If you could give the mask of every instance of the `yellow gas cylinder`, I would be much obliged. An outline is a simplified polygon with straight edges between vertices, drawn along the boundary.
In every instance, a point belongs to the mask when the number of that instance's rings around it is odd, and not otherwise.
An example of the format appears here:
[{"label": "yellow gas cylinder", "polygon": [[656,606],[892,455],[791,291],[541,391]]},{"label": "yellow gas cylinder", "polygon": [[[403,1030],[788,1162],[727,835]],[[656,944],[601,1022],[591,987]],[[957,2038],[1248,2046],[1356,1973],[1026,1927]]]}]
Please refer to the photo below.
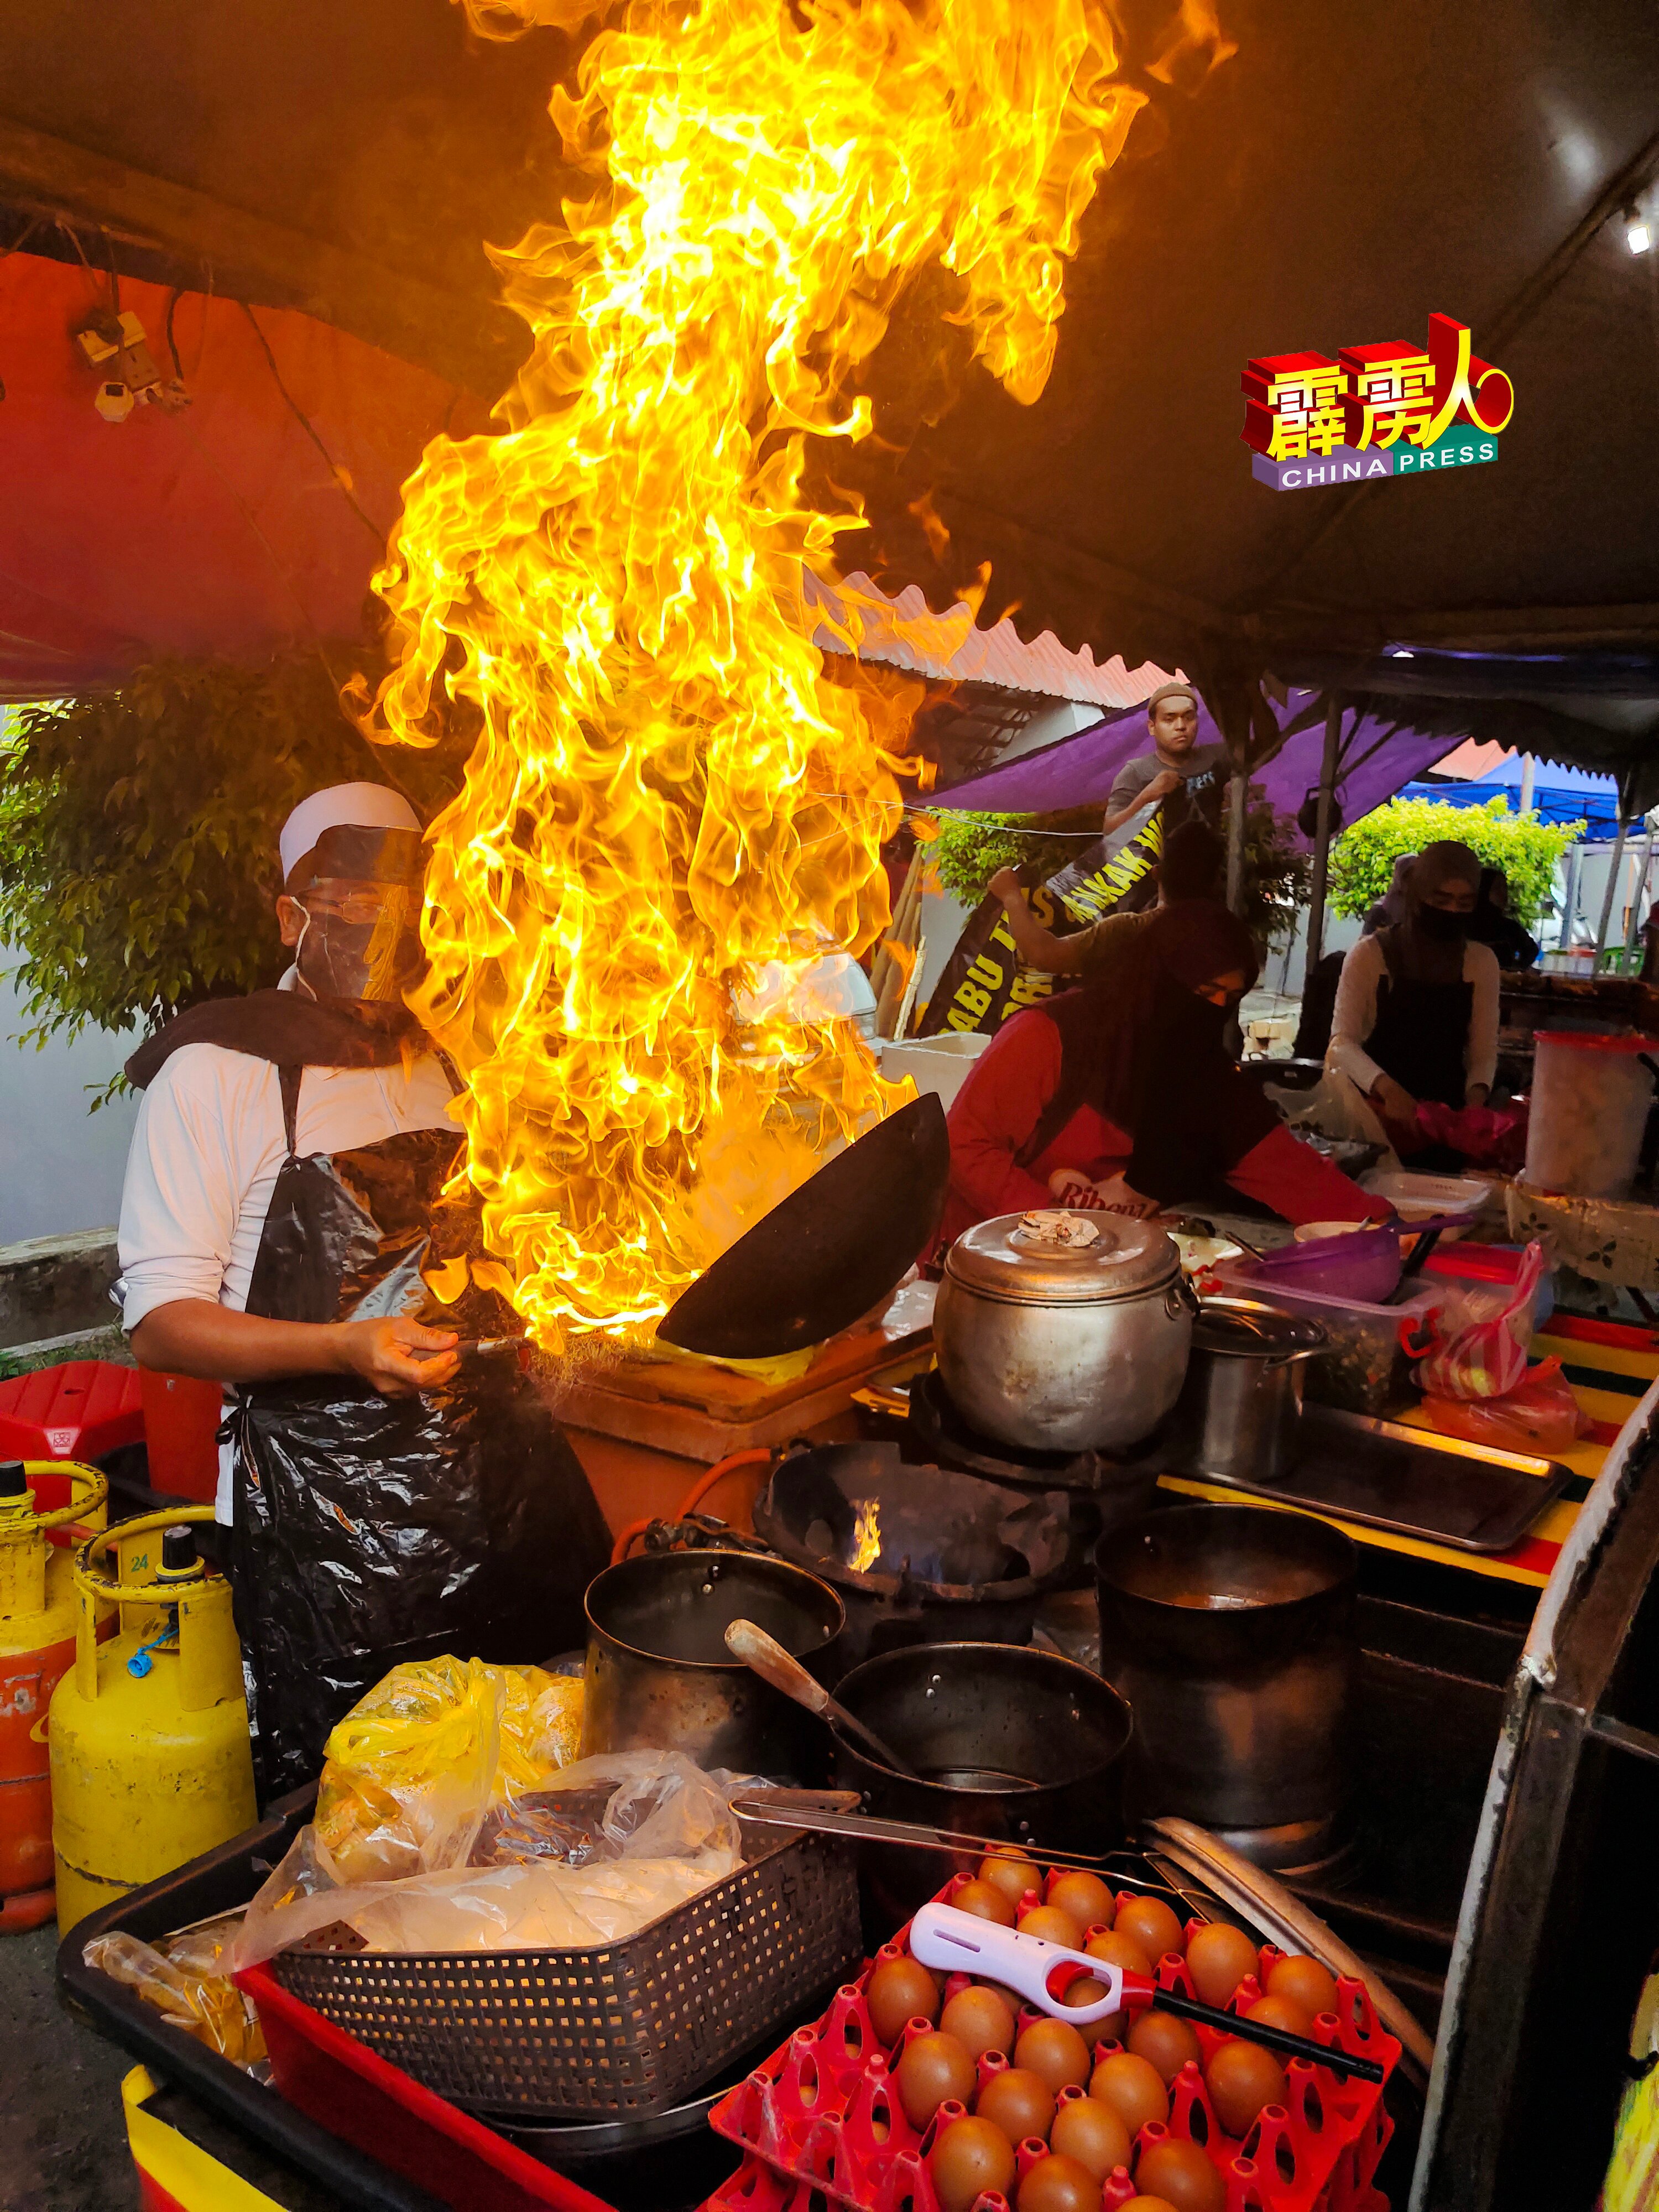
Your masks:
[{"label": "yellow gas cylinder", "polygon": [[75,1610],[71,1543],[100,1524],[107,1486],[100,1473],[73,1462],[0,1463],[0,1933],[20,1932],[43,1924],[54,1911],[46,1718],[52,1692],[74,1660]]},{"label": "yellow gas cylinder", "polygon": [[[229,1585],[198,1558],[191,1523],[212,1520],[213,1508],[201,1505],[131,1520],[89,1541],[75,1562],[76,1621],[75,1666],[59,1682],[51,1705],[50,1742],[58,1927],[64,1932],[95,1908],[168,1872],[253,1824],[256,1807],[239,1644],[233,1623]],[[100,1618],[118,1607],[118,1632],[106,1644],[97,1642]],[[112,1549],[119,1553],[113,1572],[104,1564]]]}]

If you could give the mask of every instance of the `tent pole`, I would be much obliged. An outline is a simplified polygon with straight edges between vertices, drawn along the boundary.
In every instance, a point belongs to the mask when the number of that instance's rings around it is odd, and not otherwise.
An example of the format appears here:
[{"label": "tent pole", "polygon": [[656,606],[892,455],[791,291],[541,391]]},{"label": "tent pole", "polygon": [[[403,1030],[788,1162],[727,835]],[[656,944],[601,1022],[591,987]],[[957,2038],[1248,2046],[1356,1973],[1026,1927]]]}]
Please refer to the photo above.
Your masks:
[{"label": "tent pole", "polygon": [[1627,825],[1621,813],[1609,866],[1607,887],[1602,902],[1591,974],[1598,974],[1603,958],[1615,896],[1622,872],[1623,860],[1627,832]]},{"label": "tent pole", "polygon": [[1324,748],[1317,801],[1316,838],[1312,860],[1307,944],[1304,973],[1304,985],[1322,957],[1333,806],[1340,737],[1341,702],[1340,693],[1333,690],[1327,697]]},{"label": "tent pole", "polygon": [[1627,955],[1633,950],[1638,933],[1642,902],[1647,889],[1655,843],[1655,825],[1653,816],[1650,814],[1632,899],[1625,937],[1625,951]]},{"label": "tent pole", "polygon": [[1534,800],[1535,764],[1534,757],[1528,751],[1522,757],[1518,811],[1524,814],[1533,807]]}]

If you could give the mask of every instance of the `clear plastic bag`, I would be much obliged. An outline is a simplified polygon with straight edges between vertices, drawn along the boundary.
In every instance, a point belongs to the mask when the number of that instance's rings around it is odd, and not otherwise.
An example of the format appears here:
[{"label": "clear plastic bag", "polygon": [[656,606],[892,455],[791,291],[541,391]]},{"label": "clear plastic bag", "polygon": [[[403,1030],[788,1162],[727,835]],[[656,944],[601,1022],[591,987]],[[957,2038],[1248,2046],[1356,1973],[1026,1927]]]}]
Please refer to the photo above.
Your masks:
[{"label": "clear plastic bag", "polygon": [[1518,1387],[1502,1396],[1462,1401],[1437,1396],[1425,1397],[1424,1408],[1433,1425],[1443,1432],[1494,1449],[1553,1458],[1571,1447],[1589,1426],[1556,1358],[1549,1358],[1527,1372]]},{"label": "clear plastic bag", "polygon": [[504,1803],[499,1820],[483,1824],[476,1842],[486,1862],[367,1883],[347,1881],[316,1829],[306,1827],[250,1906],[234,1956],[240,1969],[336,1923],[343,1923],[372,1948],[401,1951],[582,1948],[624,1937],[738,1868],[742,1857],[740,1831],[729,1802],[749,1778],[702,1772],[679,1753],[637,1752],[609,1754],[575,1763],[534,1796]]},{"label": "clear plastic bag", "polygon": [[123,1932],[92,1938],[82,1948],[85,1964],[132,1989],[166,2019],[246,2071],[260,2070],[267,2055],[257,2017],[232,1980],[228,1953],[243,1917],[238,1912],[187,1930],[155,1948]]},{"label": "clear plastic bag", "polygon": [[1417,1380],[1425,1395],[1448,1400],[1471,1401],[1504,1397],[1517,1389],[1525,1376],[1535,1292],[1544,1263],[1543,1246],[1536,1242],[1528,1244],[1513,1282],[1492,1284],[1446,1278],[1446,1297],[1437,1317],[1438,1340],[1418,1370]]}]

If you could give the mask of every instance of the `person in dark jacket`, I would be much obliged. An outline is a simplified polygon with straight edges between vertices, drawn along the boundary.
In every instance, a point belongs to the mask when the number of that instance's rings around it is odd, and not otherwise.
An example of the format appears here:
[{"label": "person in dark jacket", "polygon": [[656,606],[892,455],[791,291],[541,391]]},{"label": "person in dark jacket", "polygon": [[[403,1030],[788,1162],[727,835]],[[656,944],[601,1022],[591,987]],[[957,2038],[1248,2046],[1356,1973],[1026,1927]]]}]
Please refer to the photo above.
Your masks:
[{"label": "person in dark jacket", "polygon": [[1510,890],[1506,874],[1501,868],[1487,867],[1481,870],[1474,914],[1470,917],[1468,933],[1471,938],[1491,947],[1501,969],[1519,969],[1534,966],[1540,953],[1540,945],[1510,911]]}]

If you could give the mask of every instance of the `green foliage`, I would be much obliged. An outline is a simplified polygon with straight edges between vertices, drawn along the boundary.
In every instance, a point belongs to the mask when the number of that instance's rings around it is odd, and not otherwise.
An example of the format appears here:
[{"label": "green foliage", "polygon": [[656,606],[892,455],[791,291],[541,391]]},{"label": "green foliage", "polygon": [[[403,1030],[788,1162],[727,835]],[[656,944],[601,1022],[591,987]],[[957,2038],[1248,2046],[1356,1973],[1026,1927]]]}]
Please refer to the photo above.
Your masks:
[{"label": "green foliage", "polygon": [[[991,878],[1003,867],[1031,864],[1045,879],[1076,858],[1098,830],[1100,809],[1093,808],[1048,816],[940,812],[937,836],[929,849],[944,890],[971,908],[985,896]],[[1308,861],[1295,842],[1292,825],[1266,802],[1260,786],[1253,786],[1246,823],[1244,920],[1264,945],[1283,940],[1293,925],[1297,907],[1307,896]]]},{"label": "green foliage", "polygon": [[1503,868],[1509,879],[1511,912],[1524,927],[1532,924],[1549,895],[1555,867],[1563,853],[1584,831],[1584,821],[1559,825],[1540,823],[1535,812],[1512,814],[1501,795],[1476,808],[1420,799],[1394,799],[1341,833],[1331,848],[1331,900],[1339,915],[1358,917],[1387,892],[1395,860],[1437,840],[1454,840],[1468,845],[1486,866]]},{"label": "green foliage", "polygon": [[333,781],[367,780],[400,784],[427,816],[459,780],[452,753],[374,747],[343,718],[334,674],[313,653],[249,670],[221,661],[166,661],[139,669],[119,693],[11,710],[0,738],[0,942],[23,957],[13,970],[32,1024],[17,1042],[40,1044],[58,1031],[73,1038],[90,1024],[118,1033],[136,1022],[153,1026],[195,1000],[274,984],[286,963],[272,908],[280,889],[276,835],[287,813],[308,791]]},{"label": "green foliage", "polygon": [[1032,864],[1045,876],[1055,872],[1083,848],[1084,839],[1042,835],[1033,827],[1038,817],[1015,814],[944,812],[939,817],[938,834],[928,850],[944,890],[969,908],[976,907],[985,896],[991,878],[1003,868]]}]

